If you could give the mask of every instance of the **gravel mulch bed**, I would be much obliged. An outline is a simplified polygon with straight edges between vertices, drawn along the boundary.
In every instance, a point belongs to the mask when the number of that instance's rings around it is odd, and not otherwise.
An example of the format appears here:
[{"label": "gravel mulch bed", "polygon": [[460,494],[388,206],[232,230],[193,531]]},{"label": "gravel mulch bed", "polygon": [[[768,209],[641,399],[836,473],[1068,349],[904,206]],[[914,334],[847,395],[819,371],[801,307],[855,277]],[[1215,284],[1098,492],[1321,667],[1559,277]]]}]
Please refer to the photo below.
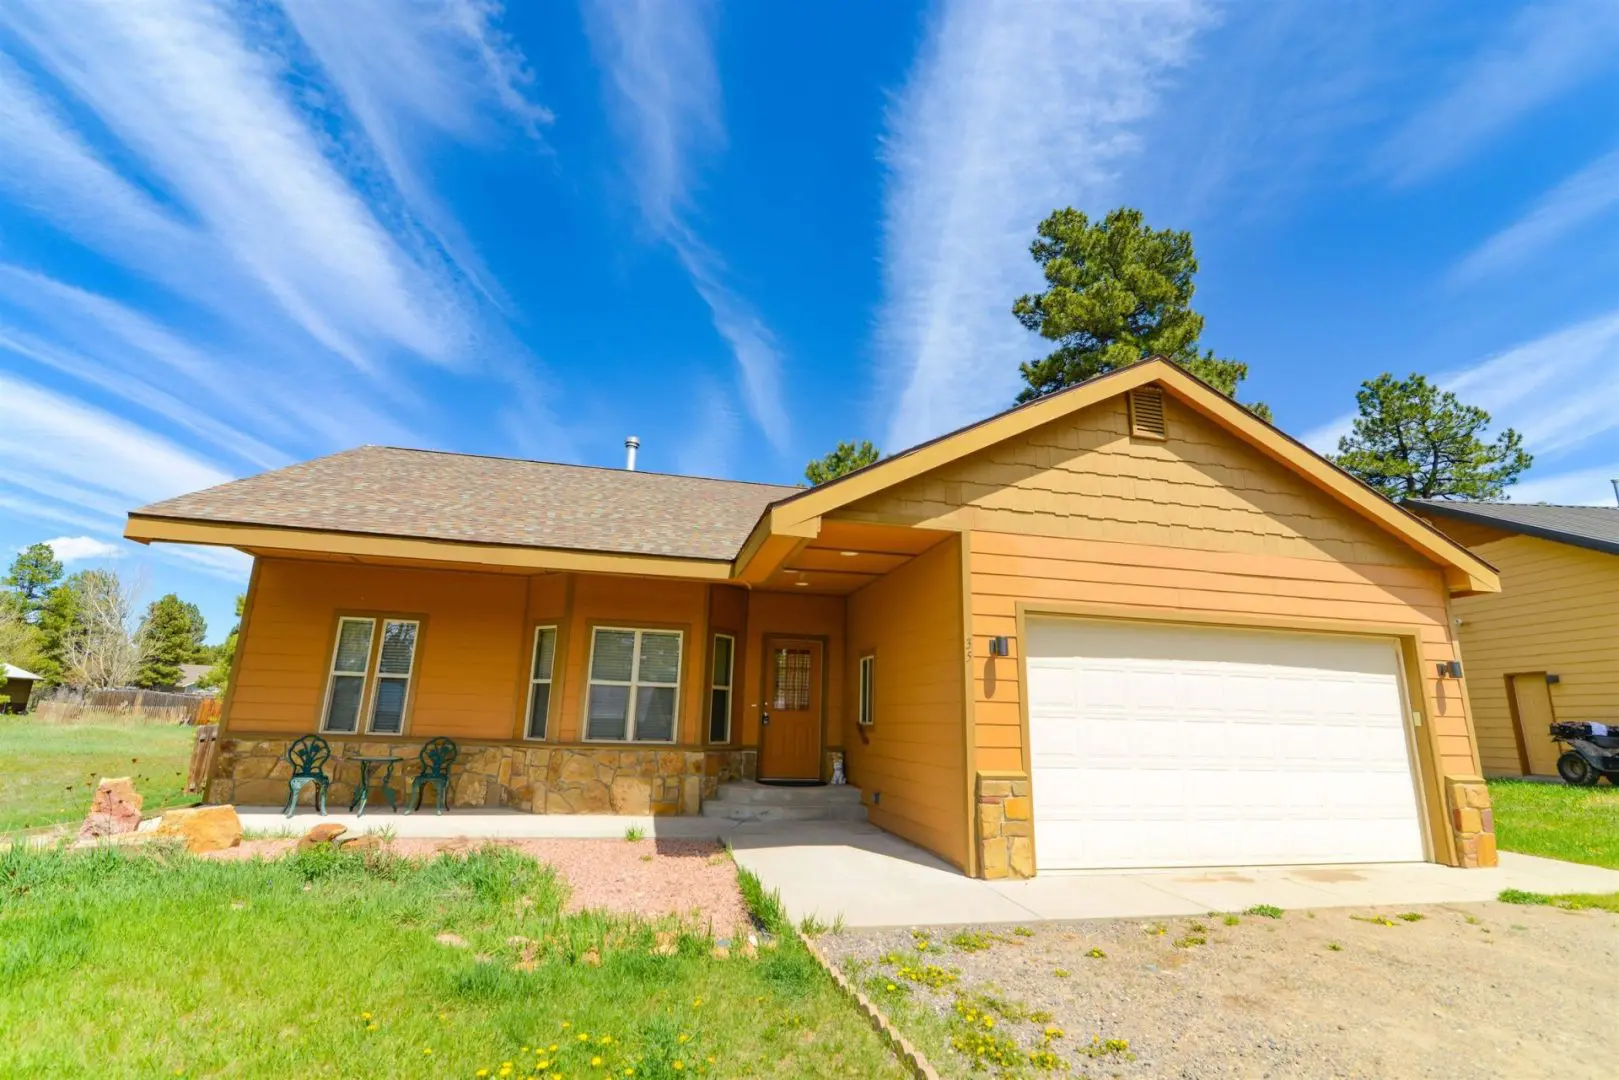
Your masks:
[{"label": "gravel mulch bed", "polygon": [[[822,948],[914,1039],[946,1076],[1047,1075],[1028,1064],[1029,1051],[1048,1051],[1074,1075],[1124,1079],[1428,1077],[1464,1080],[1504,1077],[1607,1077],[1615,1070],[1609,1035],[1619,1020],[1619,999],[1611,990],[1619,954],[1619,915],[1497,904],[1470,904],[1412,909],[1291,911],[1276,919],[1246,915],[1230,926],[1223,916],[984,927],[851,931],[819,938]],[[951,1040],[970,1030],[1016,1041],[1018,1069],[970,1073]],[[955,973],[955,980],[932,989],[925,985],[927,963]]]},{"label": "gravel mulch bed", "polygon": [[[676,915],[710,926],[721,938],[750,925],[737,885],[735,867],[717,843],[705,840],[515,839],[488,840],[464,838],[444,840],[397,838],[385,843],[390,851],[406,857],[427,857],[444,852],[464,852],[491,843],[512,847],[554,867],[569,887],[569,911],[592,909],[649,917]],[[240,846],[201,856],[227,859],[280,858],[295,849],[296,839],[244,839]]]}]

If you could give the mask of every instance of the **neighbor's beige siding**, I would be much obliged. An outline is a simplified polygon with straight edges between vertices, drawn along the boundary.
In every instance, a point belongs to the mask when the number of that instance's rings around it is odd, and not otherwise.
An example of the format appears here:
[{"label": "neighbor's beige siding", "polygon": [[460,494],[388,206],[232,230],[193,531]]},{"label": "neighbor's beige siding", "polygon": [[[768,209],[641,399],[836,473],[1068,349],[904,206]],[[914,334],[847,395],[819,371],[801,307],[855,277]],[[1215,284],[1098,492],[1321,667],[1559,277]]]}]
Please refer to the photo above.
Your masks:
[{"label": "neighbor's beige siding", "polygon": [[[1547,672],[1561,677],[1549,690],[1557,719],[1619,722],[1619,557],[1524,535],[1477,545],[1474,551],[1501,571],[1502,593],[1454,600],[1454,614],[1462,620],[1460,633],[1483,766],[1488,774],[1518,775],[1523,771],[1508,696],[1507,678],[1513,674]],[[1525,735],[1546,738],[1544,731]]]},{"label": "neighbor's beige siding", "polygon": [[[858,503],[846,516],[970,530],[977,770],[1024,771],[1016,611],[1018,602],[1114,607],[1122,616],[1147,609],[1240,619],[1306,620],[1353,630],[1371,625],[1410,628],[1420,639],[1420,693],[1446,774],[1469,775],[1478,770],[1461,686],[1434,676],[1434,663],[1456,657],[1448,624],[1442,571],[1399,540],[1172,398],[1166,398],[1167,441],[1129,437],[1125,401],[1116,398]],[[998,634],[1011,638],[1011,657],[989,658],[987,639]]]},{"label": "neighbor's beige siding", "polygon": [[[880,793],[880,800],[868,805],[871,822],[934,851],[964,869],[968,858],[968,817],[963,802],[967,786],[963,672],[961,543],[952,537],[848,597],[846,710],[853,733],[846,742],[850,782],[860,787],[869,800]],[[859,660],[874,655],[874,725],[858,729]]]}]

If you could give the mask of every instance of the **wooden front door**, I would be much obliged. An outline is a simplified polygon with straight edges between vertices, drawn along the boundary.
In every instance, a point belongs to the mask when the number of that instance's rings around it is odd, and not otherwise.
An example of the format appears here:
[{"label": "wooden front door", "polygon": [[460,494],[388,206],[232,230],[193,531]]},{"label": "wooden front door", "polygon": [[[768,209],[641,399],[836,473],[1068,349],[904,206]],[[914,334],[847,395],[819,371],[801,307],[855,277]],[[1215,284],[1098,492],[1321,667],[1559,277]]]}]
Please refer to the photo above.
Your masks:
[{"label": "wooden front door", "polygon": [[1544,672],[1509,676],[1515,715],[1530,775],[1556,776],[1556,762],[1561,750],[1549,736],[1548,727],[1555,719],[1549,688]]},{"label": "wooden front door", "polygon": [[773,637],[765,639],[764,682],[759,777],[766,780],[821,780],[822,701],[823,650],[820,641]]}]

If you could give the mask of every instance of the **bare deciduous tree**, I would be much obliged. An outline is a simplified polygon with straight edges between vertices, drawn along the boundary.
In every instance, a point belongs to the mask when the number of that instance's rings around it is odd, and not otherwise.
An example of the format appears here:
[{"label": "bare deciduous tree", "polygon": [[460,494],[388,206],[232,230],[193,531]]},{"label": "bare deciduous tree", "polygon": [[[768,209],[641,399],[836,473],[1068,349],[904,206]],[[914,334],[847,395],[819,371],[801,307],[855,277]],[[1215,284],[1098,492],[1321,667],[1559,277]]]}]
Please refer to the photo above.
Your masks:
[{"label": "bare deciduous tree", "polygon": [[82,575],[78,586],[79,624],[64,646],[64,680],[76,689],[101,689],[128,686],[134,679],[145,651],[142,631],[135,629],[136,598],[140,590],[136,583],[125,584],[112,570],[91,570]]}]

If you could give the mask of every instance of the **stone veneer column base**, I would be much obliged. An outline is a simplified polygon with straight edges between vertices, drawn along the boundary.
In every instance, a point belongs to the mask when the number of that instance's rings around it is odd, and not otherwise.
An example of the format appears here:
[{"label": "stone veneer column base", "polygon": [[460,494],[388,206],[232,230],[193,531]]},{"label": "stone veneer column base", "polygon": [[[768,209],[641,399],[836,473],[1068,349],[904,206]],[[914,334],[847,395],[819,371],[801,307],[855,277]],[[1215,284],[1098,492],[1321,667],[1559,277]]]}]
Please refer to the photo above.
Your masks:
[{"label": "stone veneer column base", "polygon": [[1498,860],[1489,793],[1484,779],[1476,776],[1452,776],[1445,778],[1446,803],[1450,816],[1449,824],[1454,834],[1459,865],[1464,868],[1486,868],[1498,865]]},{"label": "stone veneer column base", "polygon": [[1021,773],[979,772],[976,777],[976,839],[981,877],[988,879],[1025,879],[1034,877],[1031,786],[1029,779]]},{"label": "stone veneer column base", "polygon": [[[457,809],[506,807],[537,813],[606,813],[630,815],[695,815],[721,782],[754,777],[756,753],[753,749],[723,750],[458,742],[459,754],[451,770],[450,806]],[[207,789],[207,801],[248,805],[284,805],[290,768],[284,756],[293,738],[227,737],[220,739]],[[405,759],[395,770],[394,785],[403,797],[417,769],[417,758],[425,738],[385,742],[325,735],[333,752],[324,769],[333,781],[328,796],[328,809],[345,807],[359,778],[358,756],[392,755]],[[313,788],[304,788],[301,803],[313,803]]]}]

